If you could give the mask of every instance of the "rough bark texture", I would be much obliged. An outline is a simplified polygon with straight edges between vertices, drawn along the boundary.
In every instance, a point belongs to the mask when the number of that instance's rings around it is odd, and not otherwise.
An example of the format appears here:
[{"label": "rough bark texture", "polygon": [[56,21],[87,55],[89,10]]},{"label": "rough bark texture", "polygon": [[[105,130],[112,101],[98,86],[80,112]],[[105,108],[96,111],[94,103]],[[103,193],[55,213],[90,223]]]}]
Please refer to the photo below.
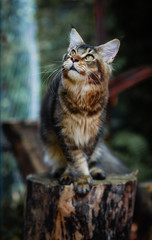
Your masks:
[{"label": "rough bark texture", "polygon": [[50,179],[48,174],[29,175],[27,179],[27,191],[25,213],[25,225],[24,234],[25,240],[89,240],[117,240],[129,239],[130,229],[133,215],[136,187],[136,175],[132,173],[133,174],[122,176],[108,176],[106,180],[93,182],[93,186],[90,192],[84,196],[80,196],[75,193],[73,186],[73,184],[64,186],[60,185],[56,179]]}]

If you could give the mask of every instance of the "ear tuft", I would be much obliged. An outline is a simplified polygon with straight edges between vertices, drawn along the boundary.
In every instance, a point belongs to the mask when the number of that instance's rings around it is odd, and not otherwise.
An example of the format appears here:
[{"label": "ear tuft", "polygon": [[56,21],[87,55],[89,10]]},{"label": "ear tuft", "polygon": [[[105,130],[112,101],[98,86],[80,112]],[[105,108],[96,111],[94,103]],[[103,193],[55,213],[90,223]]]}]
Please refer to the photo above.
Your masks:
[{"label": "ear tuft", "polygon": [[70,40],[69,49],[74,48],[76,46],[84,44],[84,42],[80,35],[79,34],[76,30],[76,29],[72,27],[70,34]]},{"label": "ear tuft", "polygon": [[103,60],[104,61],[110,64],[111,63],[113,62],[115,57],[118,52],[120,45],[120,41],[117,39],[113,39],[115,40],[110,41],[105,44],[101,45],[95,48],[97,49],[97,50],[101,56]]}]

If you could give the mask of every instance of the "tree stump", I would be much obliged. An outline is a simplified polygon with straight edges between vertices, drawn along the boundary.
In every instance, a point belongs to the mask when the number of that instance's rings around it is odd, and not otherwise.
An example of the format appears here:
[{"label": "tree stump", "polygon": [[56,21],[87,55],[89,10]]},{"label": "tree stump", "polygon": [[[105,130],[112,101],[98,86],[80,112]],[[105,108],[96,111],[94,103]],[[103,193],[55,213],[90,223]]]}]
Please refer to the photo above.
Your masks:
[{"label": "tree stump", "polygon": [[48,173],[29,175],[27,178],[27,189],[25,213],[25,221],[24,236],[25,240],[124,240],[129,239],[134,207],[137,180],[136,178],[137,174],[133,173],[125,175],[114,175],[108,176],[106,180],[100,181],[93,181],[93,185],[92,188],[88,194],[84,196],[79,195],[74,191],[73,184],[69,185],[60,185],[56,179],[51,179]]}]

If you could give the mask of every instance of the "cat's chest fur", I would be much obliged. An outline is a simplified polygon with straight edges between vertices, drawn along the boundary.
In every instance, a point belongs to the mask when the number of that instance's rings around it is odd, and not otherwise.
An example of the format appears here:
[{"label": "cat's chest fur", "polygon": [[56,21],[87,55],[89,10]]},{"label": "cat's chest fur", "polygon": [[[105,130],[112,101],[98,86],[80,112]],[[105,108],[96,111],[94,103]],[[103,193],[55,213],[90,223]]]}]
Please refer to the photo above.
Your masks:
[{"label": "cat's chest fur", "polygon": [[88,116],[88,112],[84,112],[72,113],[69,111],[68,110],[66,105],[65,107],[65,112],[64,112],[62,120],[61,119],[62,133],[66,136],[68,136],[71,140],[75,142],[76,146],[80,147],[87,145],[91,138],[97,135],[100,128],[101,122],[101,113],[100,111],[95,114],[91,116]]},{"label": "cat's chest fur", "polygon": [[[60,106],[62,110],[56,112],[62,112],[62,119],[60,123],[61,124],[62,134],[72,140],[77,147],[83,147],[87,145],[92,138],[97,135],[100,130],[101,124],[101,114],[103,110],[103,106],[101,104],[102,98],[101,100],[98,94],[99,94],[99,90],[97,89],[96,91],[89,86],[83,87],[83,91],[77,87],[76,91],[72,90],[69,94],[68,90],[63,89],[62,84],[60,87]],[[61,120],[61,114],[59,117],[60,117]]]},{"label": "cat's chest fur", "polygon": [[62,133],[67,136],[79,147],[81,146],[82,147],[88,144],[88,143],[92,137],[96,136],[100,128],[101,121],[100,120],[99,116],[88,117],[83,115],[81,115],[67,114],[62,120],[61,124],[62,126]]}]

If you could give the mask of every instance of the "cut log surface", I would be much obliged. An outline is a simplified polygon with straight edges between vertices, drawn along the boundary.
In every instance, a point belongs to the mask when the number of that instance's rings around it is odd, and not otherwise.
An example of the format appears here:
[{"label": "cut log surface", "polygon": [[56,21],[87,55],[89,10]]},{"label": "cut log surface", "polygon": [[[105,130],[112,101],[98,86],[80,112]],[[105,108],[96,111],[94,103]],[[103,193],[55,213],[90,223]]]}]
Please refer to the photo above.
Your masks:
[{"label": "cut log surface", "polygon": [[132,221],[134,207],[136,188],[136,174],[134,173],[123,175],[115,175],[107,176],[106,180],[100,181],[93,181],[93,185],[89,193],[84,196],[77,195],[73,188],[73,184],[69,185],[60,185],[56,179],[51,179],[48,173],[29,175],[27,178],[27,190],[25,212],[25,218],[24,239],[27,240],[100,240],[118,240],[129,239],[130,229]]}]

